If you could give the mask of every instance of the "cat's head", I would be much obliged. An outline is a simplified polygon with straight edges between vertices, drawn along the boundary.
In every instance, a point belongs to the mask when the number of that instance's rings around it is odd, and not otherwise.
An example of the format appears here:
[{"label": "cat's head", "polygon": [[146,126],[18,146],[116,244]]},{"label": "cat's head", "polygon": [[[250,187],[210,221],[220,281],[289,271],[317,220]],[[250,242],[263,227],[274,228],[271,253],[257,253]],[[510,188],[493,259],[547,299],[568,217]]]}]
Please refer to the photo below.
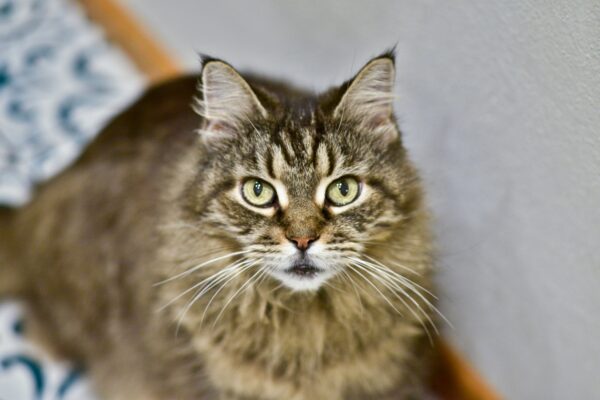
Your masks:
[{"label": "cat's head", "polygon": [[202,163],[193,185],[193,206],[196,219],[210,235],[223,237],[237,246],[237,256],[242,258],[234,268],[255,270],[258,276],[269,275],[293,290],[316,290],[331,278],[358,262],[368,246],[393,242],[401,235],[413,212],[420,206],[420,193],[415,173],[406,156],[392,109],[395,68],[393,54],[387,53],[369,61],[353,79],[320,95],[316,95],[261,79],[245,78],[227,63],[212,58],[204,62],[197,110],[204,117],[200,132],[204,149]]}]

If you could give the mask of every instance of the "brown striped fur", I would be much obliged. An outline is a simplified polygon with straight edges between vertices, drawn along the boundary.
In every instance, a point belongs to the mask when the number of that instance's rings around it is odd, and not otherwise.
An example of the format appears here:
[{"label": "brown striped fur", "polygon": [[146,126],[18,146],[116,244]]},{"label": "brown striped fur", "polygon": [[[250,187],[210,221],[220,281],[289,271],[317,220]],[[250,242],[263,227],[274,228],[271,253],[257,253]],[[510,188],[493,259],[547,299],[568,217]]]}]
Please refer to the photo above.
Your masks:
[{"label": "brown striped fur", "polygon": [[[432,313],[430,302],[431,246],[419,179],[407,156],[391,112],[391,89],[371,80],[374,99],[351,93],[362,79],[369,80],[375,66],[393,79],[393,56],[387,53],[371,61],[352,81],[319,95],[260,78],[245,75],[245,80],[226,64],[212,59],[206,61],[197,108],[203,118],[190,110],[198,77],[183,77],[153,88],[107,127],[71,168],[40,187],[32,203],[14,213],[1,212],[2,237],[0,281],[3,293],[18,293],[26,303],[34,325],[40,327],[55,352],[85,365],[104,399],[235,399],[276,400],[419,398],[431,348],[426,332]],[[279,252],[288,233],[300,234],[317,231],[329,261],[340,270],[316,290],[293,290],[266,272],[257,279],[255,273],[281,259]],[[359,178],[368,189],[367,199],[341,213],[315,202],[314,194],[321,179],[342,170]],[[278,180],[286,188],[288,200],[266,216],[240,203],[232,193],[247,176]],[[180,277],[158,284],[218,255],[252,249],[244,256],[258,261],[224,285],[216,285],[183,313],[196,290],[162,308],[182,292],[239,260],[239,255],[213,262]],[[416,284],[414,292],[398,293],[364,270],[344,266],[349,255],[377,260],[395,274]],[[210,68],[238,92],[219,110],[219,92],[211,93]]]}]

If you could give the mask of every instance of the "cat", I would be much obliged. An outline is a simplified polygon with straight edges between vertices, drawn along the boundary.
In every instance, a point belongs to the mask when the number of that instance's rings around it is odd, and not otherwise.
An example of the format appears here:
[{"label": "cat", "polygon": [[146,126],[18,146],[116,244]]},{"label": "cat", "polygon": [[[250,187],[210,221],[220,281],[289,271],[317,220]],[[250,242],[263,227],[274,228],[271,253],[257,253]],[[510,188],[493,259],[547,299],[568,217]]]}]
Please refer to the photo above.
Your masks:
[{"label": "cat", "polygon": [[351,80],[318,95],[281,82],[239,72],[223,60],[205,57],[200,75],[181,77],[154,87],[108,125],[69,169],[39,187],[33,200],[20,210],[0,212],[0,293],[22,298],[28,310],[28,332],[56,355],[84,365],[102,399],[144,399],[311,400],[421,398],[431,368],[432,340],[436,322],[432,278],[433,264],[429,220],[418,174],[408,158],[393,112],[395,64],[393,51],[371,59]]}]

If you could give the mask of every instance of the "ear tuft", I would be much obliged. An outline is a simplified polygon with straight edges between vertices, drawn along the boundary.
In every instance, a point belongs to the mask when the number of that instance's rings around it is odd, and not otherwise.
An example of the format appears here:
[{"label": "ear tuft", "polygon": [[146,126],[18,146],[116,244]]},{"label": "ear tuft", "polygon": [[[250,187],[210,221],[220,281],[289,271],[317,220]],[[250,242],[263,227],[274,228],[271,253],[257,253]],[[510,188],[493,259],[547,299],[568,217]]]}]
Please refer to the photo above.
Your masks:
[{"label": "ear tuft", "polygon": [[385,54],[369,61],[350,82],[340,101],[334,111],[334,117],[339,118],[350,115],[358,118],[367,129],[383,129],[388,133],[395,129],[393,121],[393,103],[394,97],[395,67],[393,53],[385,53]]},{"label": "ear tuft", "polygon": [[205,120],[205,125],[201,131],[209,136],[224,134],[233,134],[241,126],[247,123],[258,114],[263,118],[267,117],[267,113],[250,86],[238,72],[228,64],[220,60],[210,59],[204,61],[200,86],[201,97],[197,103],[196,110]]}]

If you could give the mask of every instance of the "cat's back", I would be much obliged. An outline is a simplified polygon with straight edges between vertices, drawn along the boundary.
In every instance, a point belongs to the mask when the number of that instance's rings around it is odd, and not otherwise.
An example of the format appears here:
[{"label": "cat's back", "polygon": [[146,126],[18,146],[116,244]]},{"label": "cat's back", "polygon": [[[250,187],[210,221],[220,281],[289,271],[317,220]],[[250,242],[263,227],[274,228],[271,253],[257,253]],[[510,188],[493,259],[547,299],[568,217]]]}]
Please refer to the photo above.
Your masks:
[{"label": "cat's back", "polygon": [[[10,239],[18,254],[18,260],[29,272],[28,280],[41,279],[48,273],[49,280],[59,272],[74,273],[66,269],[77,267],[93,272],[91,265],[133,265],[140,261],[138,255],[155,243],[149,227],[159,219],[159,207],[163,189],[169,177],[167,172],[181,153],[189,152],[198,138],[195,132],[201,121],[192,109],[197,83],[197,76],[185,76],[152,87],[127,109],[113,119],[87,147],[81,156],[66,170],[38,187],[30,203],[17,211],[11,224]],[[56,265],[48,266],[48,260]]]},{"label": "cat's back", "polygon": [[195,132],[200,123],[200,117],[195,114],[192,109],[197,81],[197,76],[184,76],[152,87],[128,108],[113,119],[87,147],[79,158],[68,168],[56,177],[39,186],[31,205],[38,208],[51,207],[55,196],[66,199],[73,205],[90,200],[98,206],[113,201],[122,201],[150,190],[162,177],[161,172],[177,158],[176,154],[190,148],[197,139]]},{"label": "cat's back", "polygon": [[198,77],[191,75],[177,78],[154,86],[149,89],[133,104],[110,122],[94,140],[88,146],[73,168],[90,162],[103,161],[120,161],[124,158],[132,162],[131,155],[142,156],[151,156],[152,148],[158,152],[166,150],[165,146],[186,145],[197,138],[193,134],[200,124],[200,117],[193,112],[192,106],[196,92]]},{"label": "cat's back", "polygon": [[[55,330],[61,334],[51,340],[60,347],[60,352],[76,359],[93,350],[103,349],[101,343],[110,341],[104,329],[91,334],[84,328],[101,318],[110,326],[119,326],[110,314],[121,320],[140,321],[148,298],[147,289],[152,278],[149,264],[159,244],[155,229],[162,217],[165,189],[177,159],[193,152],[198,136],[195,132],[202,120],[192,109],[198,80],[196,76],[184,76],[151,88],[126,110],[114,118],[86,148],[82,155],[67,169],[40,186],[29,203],[6,218],[11,224],[5,231],[8,247],[12,249],[11,270],[6,275],[19,277],[19,287],[11,291],[20,292],[44,325],[60,324],[71,329]],[[75,345],[72,339],[83,336],[85,332],[90,338]],[[77,322],[65,319],[67,315],[78,315]],[[51,305],[44,299],[53,299]]]}]

